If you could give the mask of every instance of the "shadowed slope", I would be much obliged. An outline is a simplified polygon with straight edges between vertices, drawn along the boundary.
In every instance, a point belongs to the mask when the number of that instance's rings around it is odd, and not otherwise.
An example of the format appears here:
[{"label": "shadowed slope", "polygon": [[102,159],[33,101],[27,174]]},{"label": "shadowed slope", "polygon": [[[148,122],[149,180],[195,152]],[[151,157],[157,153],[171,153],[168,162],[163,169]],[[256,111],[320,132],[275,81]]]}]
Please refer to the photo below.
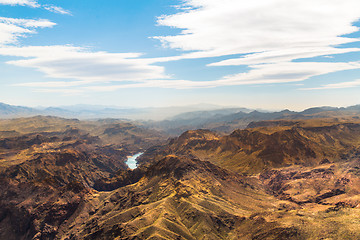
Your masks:
[{"label": "shadowed slope", "polygon": [[208,130],[189,131],[174,139],[164,146],[150,148],[145,152],[137,169],[131,171],[124,164],[127,154],[143,148],[152,137],[145,132],[141,141],[135,146],[134,137],[142,135],[141,130],[128,123],[106,123],[102,126],[73,122],[78,129],[62,126],[56,131],[45,130],[41,132],[34,130],[25,133],[18,128],[1,139],[0,184],[0,239],[16,240],[21,239],[69,239],[73,240],[88,239],[253,239],[261,240],[310,239],[359,239],[360,228],[358,222],[360,199],[360,144],[359,123],[316,122],[300,122],[295,123],[263,124],[254,129],[238,130],[227,136],[220,136]]},{"label": "shadowed slope", "polygon": [[[94,211],[87,222],[74,225],[73,230],[67,234],[81,240],[82,235],[86,239],[216,239],[270,239],[270,235],[274,239],[300,239],[300,233],[294,228],[287,228],[274,222],[267,222],[265,219],[251,216],[252,213],[265,210],[276,209],[276,201],[270,196],[265,194],[255,179],[247,179],[220,168],[208,162],[169,155],[144,171],[142,178],[134,184],[115,190],[108,194],[103,193],[100,197],[95,200],[101,202]],[[265,234],[268,238],[260,237]]]},{"label": "shadowed slope", "polygon": [[[50,117],[35,117],[0,121],[0,129],[9,129],[0,135],[0,239],[16,240],[21,239],[56,239],[60,226],[65,225],[83,208],[88,195],[91,195],[93,185],[99,179],[113,176],[119,170],[129,169],[125,163],[128,155],[138,151],[150,144],[161,141],[160,135],[150,135],[151,131],[147,131],[128,123],[81,122],[77,120],[72,120]],[[110,133],[112,137],[107,137]]]}]

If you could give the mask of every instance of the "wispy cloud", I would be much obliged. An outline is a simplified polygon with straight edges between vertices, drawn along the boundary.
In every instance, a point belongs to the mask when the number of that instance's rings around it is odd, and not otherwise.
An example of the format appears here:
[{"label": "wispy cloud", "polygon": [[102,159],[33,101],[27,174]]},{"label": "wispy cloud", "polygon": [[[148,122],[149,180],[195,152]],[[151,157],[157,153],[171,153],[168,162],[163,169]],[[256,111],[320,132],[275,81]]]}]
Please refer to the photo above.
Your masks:
[{"label": "wispy cloud", "polygon": [[46,74],[47,77],[62,79],[71,79],[80,81],[84,84],[98,82],[107,83],[115,81],[124,82],[141,82],[152,79],[165,79],[169,78],[164,72],[164,67],[153,65],[152,59],[144,59],[138,58],[142,55],[138,53],[121,53],[93,52],[83,48],[71,46],[32,46],[28,47],[6,47],[0,48],[0,55],[17,56],[27,58],[22,60],[7,61],[7,63],[12,65],[24,67],[34,68]]},{"label": "wispy cloud", "polygon": [[34,19],[20,19],[0,17],[0,45],[11,44],[17,42],[18,38],[20,37],[24,37],[28,34],[36,33],[35,29],[38,28],[52,27],[57,24],[45,19],[32,20]]},{"label": "wispy cloud", "polygon": [[0,55],[5,56],[12,56],[24,58],[20,60],[7,61],[7,64],[13,65],[21,67],[33,68],[45,74],[47,78],[68,79],[71,81],[31,82],[16,85],[19,86],[37,88],[51,88],[58,89],[73,88],[95,83],[100,84],[108,84],[112,82],[142,82],[154,79],[169,79],[169,76],[165,74],[165,69],[161,66],[156,66],[153,59],[142,59],[140,53],[123,53],[95,52],[88,49],[69,45],[45,46],[35,46],[19,47],[11,44],[17,43],[19,38],[36,32],[36,28],[52,27],[56,24],[48,20],[42,19],[20,19],[0,17]]},{"label": "wispy cloud", "polygon": [[279,63],[254,65],[252,70],[246,73],[242,73],[226,76],[220,82],[225,82],[229,85],[260,84],[285,83],[292,82],[296,82],[303,81],[311,77],[340,71],[356,69],[360,68],[360,62],[338,63],[314,62],[281,62]]},{"label": "wispy cloud", "polygon": [[357,80],[345,82],[331,84],[323,85],[319,87],[311,88],[302,88],[299,90],[316,90],[333,89],[340,89],[347,88],[360,87],[360,79],[357,79]]},{"label": "wispy cloud", "polygon": [[82,81],[68,81],[70,82],[62,81],[50,81],[48,82],[28,82],[24,83],[14,84],[11,86],[33,87],[52,88],[59,88],[74,87],[84,85],[84,82]]},{"label": "wispy cloud", "polygon": [[352,25],[360,16],[360,2],[356,0],[338,1],[315,0],[310,3],[300,0],[257,0],[251,1],[241,0],[237,1],[229,0],[207,0],[185,0],[184,5],[192,9],[175,14],[161,17],[158,21],[160,25],[183,29],[180,35],[168,36],[161,36],[157,37],[166,46],[186,51],[197,51],[198,55],[202,54],[207,57],[212,56],[221,56],[233,54],[241,54],[258,53],[271,51],[292,50],[295,54],[293,58],[298,58],[297,53],[302,52],[314,52],[314,48],[329,48],[340,44],[358,41],[357,39],[340,36],[355,32],[359,29]]},{"label": "wispy cloud", "polygon": [[[63,89],[67,88],[97,91],[111,91],[123,88],[155,87],[184,89],[189,88],[204,88],[224,86],[283,83],[304,81],[312,77],[335,72],[360,68],[360,62],[336,62],[328,58],[334,55],[360,51],[360,48],[347,48],[342,44],[359,42],[360,40],[345,35],[360,31],[354,24],[360,17],[360,0],[314,0],[310,3],[302,0],[184,0],[184,4],[179,7],[180,13],[162,16],[158,20],[159,25],[181,29],[181,33],[173,36],[160,36],[154,37],[162,42],[163,46],[179,50],[180,55],[161,58],[144,58],[140,53],[115,53],[101,52],[73,46],[50,46],[6,47],[0,48],[0,55],[15,56],[26,58],[21,60],[9,61],[8,63],[16,66],[34,68],[52,78],[61,79],[57,81],[48,81],[42,86],[47,89],[54,88]],[[165,72],[165,68],[160,66],[162,62],[175,61],[182,59],[195,59],[197,58],[214,58],[212,63],[206,66],[211,67],[236,66],[243,65],[248,66],[249,71],[230,75],[210,81],[195,81],[172,79]],[[34,22],[11,19],[0,23],[0,43],[12,43],[20,36],[34,31],[30,28],[49,27],[54,23],[38,20]],[[48,10],[64,14],[71,13],[56,6],[41,5]],[[309,59],[323,55],[323,62],[301,62],[302,59]],[[41,83],[28,83],[21,86],[34,87],[41,87]],[[27,2],[38,3],[35,1],[14,1],[30,6]],[[214,59],[221,56],[229,59],[219,61]],[[11,1],[0,0],[4,4]]]},{"label": "wispy cloud", "polygon": [[40,7],[40,5],[37,1],[33,0],[0,0],[0,4],[5,5],[10,5],[14,6],[15,5],[28,6],[36,8]]},{"label": "wispy cloud", "polygon": [[316,48],[314,47],[305,49],[301,48],[293,48],[270,51],[266,51],[259,53],[248,54],[243,57],[230,59],[208,64],[208,66],[225,66],[248,65],[253,65],[273,63],[286,62],[290,62],[295,59],[299,59],[310,58],[321,56],[325,56],[328,58],[332,58],[326,55],[331,55],[347,53],[352,52],[360,52],[360,48],[344,48],[324,47],[320,47]]},{"label": "wispy cloud", "polygon": [[36,8],[43,8],[47,10],[55,13],[71,15],[71,12],[60,7],[52,5],[47,5],[49,4],[42,5],[37,2],[39,1],[33,0],[0,0],[0,4],[5,5],[9,5],[14,6],[18,5],[22,6],[26,6]]},{"label": "wispy cloud", "polygon": [[74,96],[83,95],[84,93],[84,91],[80,89],[76,89],[62,88],[55,88],[57,89],[52,88],[46,89],[48,88],[38,88],[40,89],[36,89],[32,90],[35,92],[42,93],[60,93],[64,95],[65,96]]},{"label": "wispy cloud", "polygon": [[43,8],[51,12],[67,15],[71,15],[71,12],[68,10],[66,10],[60,7],[51,5],[43,5]]},{"label": "wispy cloud", "polygon": [[283,63],[258,65],[257,68],[250,70],[249,72],[232,75],[227,76],[221,79],[212,81],[199,81],[177,80],[153,80],[140,83],[135,83],[122,85],[100,86],[96,86],[84,87],[87,89],[94,91],[113,91],[125,88],[142,88],[155,87],[180,89],[201,88],[210,88],[226,86],[234,86],[254,84],[263,84],[284,83],[304,81],[305,80],[312,76],[325,74],[325,73],[356,69],[360,68],[360,62],[342,63],[343,64],[333,63],[317,63],[312,62],[310,63]]},{"label": "wispy cloud", "polygon": [[28,28],[39,28],[52,27],[56,25],[56,23],[54,23],[46,19],[40,19],[36,20],[32,19],[20,19],[10,18],[0,17],[0,22],[5,24],[12,25],[20,26]]},{"label": "wispy cloud", "polygon": [[[360,48],[339,48],[340,45],[359,41],[359,39],[344,36],[359,31],[358,27],[353,25],[360,17],[360,2],[356,0],[338,1],[314,0],[310,5],[307,1],[299,0],[258,0],[250,1],[242,0],[238,1],[228,0],[184,0],[183,11],[176,14],[159,17],[158,25],[182,29],[181,33],[173,36],[160,36],[156,37],[167,47],[190,52],[174,58],[167,58],[168,61],[193,58],[208,58],[222,56],[229,56],[229,59],[211,63],[208,67],[245,65],[252,69],[248,72],[227,76],[222,79],[213,82],[221,85],[226,81],[231,82],[235,85],[240,84],[252,84],[275,83],[302,81],[318,75],[349,69],[359,68],[358,64],[344,62],[332,63],[296,63],[292,61],[321,56],[332,57],[331,55],[353,52],[359,52]],[[235,58],[230,56],[239,54],[243,56]]]}]

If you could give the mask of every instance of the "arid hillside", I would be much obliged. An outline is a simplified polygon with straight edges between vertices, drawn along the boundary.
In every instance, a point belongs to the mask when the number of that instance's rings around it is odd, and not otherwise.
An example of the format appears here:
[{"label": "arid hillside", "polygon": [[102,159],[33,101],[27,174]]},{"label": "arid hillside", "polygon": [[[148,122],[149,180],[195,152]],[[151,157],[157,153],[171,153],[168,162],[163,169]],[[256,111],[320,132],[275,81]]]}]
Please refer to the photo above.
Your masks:
[{"label": "arid hillside", "polygon": [[[220,136],[209,130],[188,131],[165,143],[166,137],[152,130],[146,130],[130,123],[112,120],[90,122],[41,117],[2,122],[0,145],[0,239],[70,239],[74,240],[87,239],[242,239],[266,240],[339,239],[360,239],[360,226],[358,218],[360,211],[360,125],[357,121],[339,121],[334,119],[302,120],[280,120],[254,123],[245,130],[237,130],[228,135]],[[138,167],[132,171],[125,163],[126,157],[141,151],[146,151],[138,160]]]},{"label": "arid hillside", "polygon": [[[360,140],[360,124],[352,122],[340,122],[327,119],[322,120],[293,121],[269,121],[266,126],[236,130],[228,135],[220,136],[215,133],[208,130],[201,130],[187,131],[180,136],[171,140],[166,146],[149,149],[138,161],[148,162],[167,154],[171,154],[194,157],[211,162],[219,166],[238,173],[254,174],[273,167],[283,167],[293,165],[315,166],[324,160],[335,162],[348,158],[351,154],[355,154],[359,152]],[[260,124],[264,125],[264,121]]]},{"label": "arid hillside", "polygon": [[34,117],[0,121],[0,177],[1,181],[0,202],[0,239],[32,239],[37,234],[43,232],[42,236],[34,239],[53,239],[57,230],[54,230],[74,213],[78,208],[84,193],[89,191],[98,179],[112,176],[119,170],[125,170],[129,168],[125,163],[127,156],[143,150],[152,145],[161,143],[164,139],[162,135],[154,131],[146,130],[126,122],[106,121],[86,122],[50,117]]}]

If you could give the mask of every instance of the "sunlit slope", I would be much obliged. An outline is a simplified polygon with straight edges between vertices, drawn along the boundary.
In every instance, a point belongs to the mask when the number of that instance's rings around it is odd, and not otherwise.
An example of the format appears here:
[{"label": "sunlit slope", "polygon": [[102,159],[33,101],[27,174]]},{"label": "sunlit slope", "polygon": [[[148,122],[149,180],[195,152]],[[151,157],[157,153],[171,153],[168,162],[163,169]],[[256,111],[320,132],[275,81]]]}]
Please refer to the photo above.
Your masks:
[{"label": "sunlit slope", "polygon": [[[245,130],[237,130],[229,135],[221,136],[209,130],[188,131],[162,145],[160,136],[129,123],[111,120],[87,122],[54,118],[46,118],[35,121],[31,118],[18,120],[0,139],[0,239],[70,239],[74,240],[91,239],[253,239],[261,240],[276,239],[298,240],[303,239],[360,239],[359,209],[360,203],[360,125],[355,121],[339,121],[334,119],[312,120],[286,120],[254,123],[252,127]],[[128,155],[141,150],[146,151],[139,161],[140,165],[136,170],[129,170],[124,163]],[[140,141],[133,141],[136,136]]]},{"label": "sunlit slope", "polygon": [[256,180],[247,179],[220,168],[208,162],[169,155],[157,162],[144,171],[144,176],[137,182],[102,195],[91,201],[98,205],[86,222],[80,223],[80,217],[74,221],[73,229],[65,236],[75,236],[75,239],[123,239],[254,239],[262,235],[273,238],[290,239],[300,239],[300,233],[294,228],[289,228],[275,222],[269,222],[262,218],[252,216],[253,213],[278,209],[277,200],[273,197],[265,193]]},{"label": "sunlit slope", "polygon": [[168,145],[161,148],[151,149],[144,154],[141,161],[148,162],[158,157],[156,155],[173,154],[196,157],[200,159],[209,161],[217,165],[236,172],[243,173],[257,173],[269,168],[276,167],[282,167],[297,164],[308,166],[313,166],[319,164],[322,160],[327,159],[331,161],[338,161],[345,158],[350,154],[357,151],[360,146],[360,124],[347,122],[341,123],[330,121],[322,122],[317,120],[312,124],[308,121],[294,125],[286,126],[276,126],[252,128],[241,130],[236,130],[229,135],[223,136],[218,136],[217,134],[207,130],[200,130],[188,131],[177,138],[174,138]]}]

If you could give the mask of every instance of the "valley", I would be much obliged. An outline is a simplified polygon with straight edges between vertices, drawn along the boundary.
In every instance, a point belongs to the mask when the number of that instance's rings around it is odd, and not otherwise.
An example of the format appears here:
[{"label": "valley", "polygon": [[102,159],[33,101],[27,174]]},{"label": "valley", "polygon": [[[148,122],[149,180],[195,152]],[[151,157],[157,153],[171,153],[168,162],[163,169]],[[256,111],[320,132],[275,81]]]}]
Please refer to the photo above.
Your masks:
[{"label": "valley", "polygon": [[0,239],[217,239],[359,239],[360,225],[358,218],[360,210],[360,121],[352,116],[300,119],[263,120],[249,123],[246,128],[235,130],[229,134],[202,129],[186,131],[177,137],[170,137],[165,133],[129,121],[112,119],[80,121],[76,119],[37,116],[0,121]]}]

